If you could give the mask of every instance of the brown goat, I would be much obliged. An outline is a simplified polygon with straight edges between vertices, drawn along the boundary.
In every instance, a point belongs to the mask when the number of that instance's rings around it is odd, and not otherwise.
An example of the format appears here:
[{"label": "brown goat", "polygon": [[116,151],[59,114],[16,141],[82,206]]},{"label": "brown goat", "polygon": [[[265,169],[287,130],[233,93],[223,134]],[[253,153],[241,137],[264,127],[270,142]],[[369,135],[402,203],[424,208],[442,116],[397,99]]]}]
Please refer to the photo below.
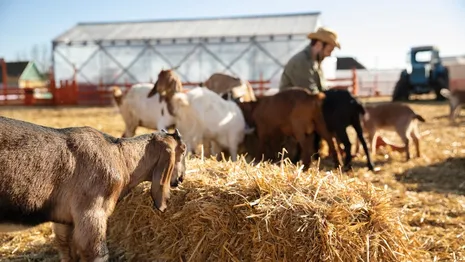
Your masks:
[{"label": "brown goat", "polygon": [[316,132],[327,141],[329,148],[337,168],[341,165],[341,157],[334,141],[326,126],[322,112],[322,102],[325,97],[324,93],[314,94],[307,90],[299,87],[295,87],[276,93],[275,95],[262,97],[255,102],[238,103],[244,115],[246,121],[249,126],[255,127],[259,141],[259,146],[257,159],[261,159],[263,153],[265,157],[273,159],[273,156],[268,156],[265,147],[268,143],[275,150],[281,141],[282,136],[293,136],[298,142],[302,151],[301,159],[304,165],[304,169],[307,170],[311,161],[311,153],[313,150],[313,132]]},{"label": "brown goat", "polygon": [[253,88],[247,80],[243,80],[237,77],[233,77],[233,76],[222,73],[215,73],[209,77],[202,85],[213,91],[221,96],[224,96],[232,92],[232,98],[238,99],[242,102],[249,102],[256,101],[256,97]]},{"label": "brown goat", "polygon": [[154,202],[154,207],[162,212],[166,209],[171,187],[176,187],[184,180],[186,146],[182,140],[178,131],[172,134],[160,132],[129,138],[116,138],[90,127],[74,127],[58,129],[4,117],[0,117],[0,226],[5,227],[22,229],[35,226],[46,222],[53,222],[53,229],[56,235],[56,242],[62,261],[77,261],[79,255],[82,261],[108,261],[109,257],[106,241],[107,220],[114,210],[116,203],[142,181],[151,181],[151,195]]}]

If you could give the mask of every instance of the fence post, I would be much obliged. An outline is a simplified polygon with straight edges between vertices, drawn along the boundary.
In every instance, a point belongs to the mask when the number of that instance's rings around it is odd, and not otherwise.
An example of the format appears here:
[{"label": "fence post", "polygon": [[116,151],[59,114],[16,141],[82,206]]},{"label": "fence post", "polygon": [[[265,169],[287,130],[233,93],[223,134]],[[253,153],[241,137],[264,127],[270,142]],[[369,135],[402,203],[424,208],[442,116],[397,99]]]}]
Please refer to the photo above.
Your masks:
[{"label": "fence post", "polygon": [[352,89],[352,93],[355,97],[358,93],[358,80],[357,73],[355,68],[356,67],[352,68],[352,82],[353,80]]},{"label": "fence post", "polygon": [[32,106],[34,103],[34,88],[32,88],[29,86],[29,82],[30,81],[26,80],[26,84],[24,88],[24,96],[25,94],[24,100],[24,104],[28,106]]},{"label": "fence post", "polygon": [[4,98],[3,103],[6,104],[7,102],[7,93],[8,83],[7,66],[5,61],[2,57],[2,59],[0,59],[0,64],[2,68],[2,72],[3,86],[3,96]]},{"label": "fence post", "polygon": [[59,100],[58,96],[58,92],[57,92],[55,80],[54,75],[52,68],[50,68],[49,71],[49,91],[52,95],[52,105],[57,105]]}]

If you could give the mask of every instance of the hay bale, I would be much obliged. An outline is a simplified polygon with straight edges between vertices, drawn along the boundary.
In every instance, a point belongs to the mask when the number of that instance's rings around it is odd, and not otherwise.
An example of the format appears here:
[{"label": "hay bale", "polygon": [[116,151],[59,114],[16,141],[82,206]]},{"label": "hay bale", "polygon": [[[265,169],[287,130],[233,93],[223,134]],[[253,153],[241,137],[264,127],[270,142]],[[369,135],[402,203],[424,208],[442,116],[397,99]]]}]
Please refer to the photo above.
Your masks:
[{"label": "hay bale", "polygon": [[314,171],[304,174],[291,164],[250,166],[242,159],[236,163],[194,160],[188,160],[189,168],[199,170],[189,174],[180,189],[172,192],[168,210],[162,214],[153,210],[150,195],[150,184],[139,185],[133,192],[120,202],[110,219],[109,230],[109,244],[113,252],[124,254],[126,259],[137,261],[338,261],[404,261],[412,254],[406,245],[406,236],[397,214],[397,210],[390,206],[390,199],[372,185],[342,174],[331,174]]}]

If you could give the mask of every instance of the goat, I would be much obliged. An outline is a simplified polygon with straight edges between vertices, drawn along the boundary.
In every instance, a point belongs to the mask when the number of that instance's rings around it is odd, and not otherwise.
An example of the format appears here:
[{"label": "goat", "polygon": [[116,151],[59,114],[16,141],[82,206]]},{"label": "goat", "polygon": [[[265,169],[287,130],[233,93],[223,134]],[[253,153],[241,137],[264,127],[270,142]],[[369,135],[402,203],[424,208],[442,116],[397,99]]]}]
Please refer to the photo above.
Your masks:
[{"label": "goat", "polygon": [[236,161],[238,146],[243,140],[246,134],[255,131],[252,129],[246,129],[246,124],[241,111],[236,102],[222,99],[218,94],[208,89],[200,87],[196,87],[186,93],[180,92],[176,93],[172,96],[171,101],[175,118],[175,125],[181,132],[185,138],[188,151],[193,151],[197,145],[201,142],[208,144],[212,141],[216,143],[220,148],[228,150],[231,156],[231,161]]},{"label": "goat", "polygon": [[[375,105],[366,105],[365,108],[366,113],[362,118],[362,122],[364,130],[368,134],[371,146],[372,155],[376,154],[377,131],[381,129],[396,131],[399,136],[402,140],[405,146],[406,158],[407,162],[411,158],[409,150],[409,142],[411,137],[413,139],[416,149],[417,157],[421,157],[420,150],[420,144],[419,139],[420,137],[417,120],[421,122],[425,122],[425,119],[421,116],[417,114],[407,105],[395,102]],[[358,153],[359,147],[358,142],[356,148],[356,153]]]},{"label": "goat", "polygon": [[165,212],[171,187],[175,188],[184,180],[186,147],[177,129],[172,135],[165,131],[128,138],[116,138],[90,127],[53,128],[0,116],[0,227],[12,231],[25,229],[50,221],[56,236],[55,240],[62,261],[75,261],[80,254],[82,261],[108,261],[109,256],[106,241],[107,218],[112,214],[117,202],[143,181],[151,181],[151,196],[154,202],[154,209]]},{"label": "goat", "polygon": [[249,102],[256,101],[256,97],[252,87],[248,81],[222,73],[215,73],[209,77],[201,86],[204,86],[218,94],[222,97],[227,100],[239,99],[240,102]]},{"label": "goat", "polygon": [[[184,93],[181,80],[175,72],[171,69],[167,70],[161,70],[158,76],[158,79],[151,90],[148,95],[149,98],[159,93],[161,99],[165,100],[168,104],[169,113],[175,116],[174,110],[174,106],[172,97],[176,94],[180,94]],[[236,159],[237,149],[233,149],[236,147],[225,143],[224,142],[219,145],[215,138],[211,140],[206,137],[198,137],[197,134],[203,133],[206,127],[199,127],[199,130],[190,130],[182,129],[181,133],[189,132],[193,132],[191,138],[189,146],[189,151],[192,151],[201,139],[204,146],[206,155],[210,155],[211,151],[215,151],[218,147],[226,147],[230,150],[234,151],[232,159]],[[221,97],[207,88],[197,87],[199,88],[193,88],[198,90],[192,94],[200,92],[199,90],[202,89],[208,90],[202,93],[210,94],[207,97],[213,97],[213,101],[220,103],[217,97]],[[210,120],[202,118],[202,120],[186,120],[189,121],[199,121],[203,123],[208,120],[209,128],[213,128],[219,123],[215,123]],[[191,103],[186,99],[179,101],[179,98],[177,101],[178,108],[185,107]],[[214,118],[218,120],[225,116],[223,111],[217,111],[220,112]],[[179,116],[175,122],[180,123],[180,119],[186,116]],[[253,132],[249,129],[242,131],[246,133]],[[238,132],[235,127],[231,132]],[[199,111],[195,114],[203,114],[202,111]],[[220,104],[227,105],[232,103],[222,103]],[[210,99],[205,100],[205,102],[209,103]],[[205,108],[198,108],[200,110],[205,110]],[[233,109],[232,113],[237,109]],[[185,111],[185,113],[189,113],[189,111]],[[211,94],[217,95],[215,97]]]},{"label": "goat", "polygon": [[[352,157],[350,140],[347,134],[346,130],[348,126],[352,126],[356,132],[358,140],[360,141],[367,157],[367,166],[369,170],[374,171],[374,167],[372,162],[366,142],[363,135],[363,131],[360,116],[364,116],[365,112],[364,106],[352,96],[348,90],[330,89],[324,91],[325,97],[322,105],[322,109],[325,121],[328,131],[335,137],[338,142],[337,145],[343,144],[345,153],[344,168],[349,170],[351,167]],[[317,134],[315,135],[314,152],[319,152],[321,137]]]},{"label": "goat", "polygon": [[465,105],[465,90],[457,90],[450,91],[449,89],[443,88],[440,91],[441,95],[445,97],[449,100],[450,111],[449,118],[450,122],[453,123],[458,115],[460,114],[461,107]]},{"label": "goat", "polygon": [[170,103],[173,95],[179,92],[183,92],[183,88],[182,83],[179,77],[175,74],[173,69],[166,70],[161,70],[158,75],[158,79],[157,80],[150,91],[147,95],[147,98],[150,98],[155,95],[159,93],[159,101],[165,100],[168,105],[168,110],[171,115],[174,115],[173,110],[172,104]]},{"label": "goat", "polygon": [[113,87],[113,97],[125,124],[125,130],[121,137],[133,137],[138,126],[159,130],[163,127],[171,127],[174,123],[174,118],[168,111],[167,104],[165,101],[161,100],[158,94],[152,97],[147,98],[148,93],[152,90],[153,84],[149,83],[139,83],[132,86],[124,96],[119,87]]},{"label": "goat", "polygon": [[337,168],[341,165],[340,155],[333,140],[326,126],[321,109],[321,105],[325,96],[323,93],[313,94],[309,91],[303,88],[297,87],[293,87],[270,96],[261,97],[255,102],[238,103],[244,115],[246,121],[248,125],[254,128],[257,133],[259,141],[259,146],[257,160],[262,154],[268,157],[265,148],[266,144],[272,145],[272,149],[276,149],[276,145],[280,140],[283,135],[293,137],[297,140],[302,151],[301,159],[304,165],[304,169],[307,170],[311,161],[310,149],[312,148],[313,138],[312,133],[318,132],[327,142]]}]

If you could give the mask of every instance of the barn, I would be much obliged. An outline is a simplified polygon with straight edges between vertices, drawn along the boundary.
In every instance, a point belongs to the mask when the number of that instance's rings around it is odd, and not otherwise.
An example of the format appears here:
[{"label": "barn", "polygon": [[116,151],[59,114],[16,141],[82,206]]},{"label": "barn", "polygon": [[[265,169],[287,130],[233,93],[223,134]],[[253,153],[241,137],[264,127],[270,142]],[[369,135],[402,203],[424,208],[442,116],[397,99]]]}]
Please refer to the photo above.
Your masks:
[{"label": "barn", "polygon": [[57,81],[71,79],[75,71],[77,83],[94,85],[99,84],[109,85],[122,83],[153,82],[160,70],[179,66],[177,72],[184,82],[198,82],[206,80],[214,72],[223,72],[251,80],[270,80],[273,86],[279,81],[283,66],[291,56],[308,44],[307,34],[321,25],[319,12],[286,14],[204,18],[200,19],[179,19],[144,21],[92,23],[80,23],[53,39],[53,70]]}]

